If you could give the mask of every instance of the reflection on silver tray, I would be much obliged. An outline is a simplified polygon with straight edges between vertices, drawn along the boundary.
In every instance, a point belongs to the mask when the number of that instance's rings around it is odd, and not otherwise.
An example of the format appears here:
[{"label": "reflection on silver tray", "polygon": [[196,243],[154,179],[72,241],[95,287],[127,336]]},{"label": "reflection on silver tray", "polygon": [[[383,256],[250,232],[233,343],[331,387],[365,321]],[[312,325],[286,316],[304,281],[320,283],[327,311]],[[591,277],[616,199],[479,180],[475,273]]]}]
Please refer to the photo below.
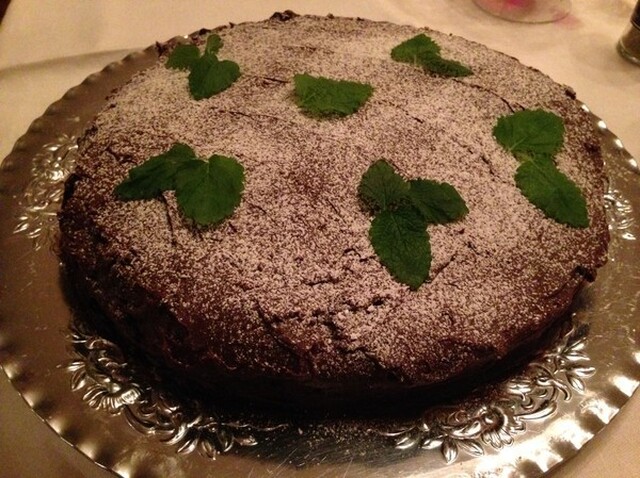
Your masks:
[{"label": "reflection on silver tray", "polygon": [[640,200],[637,164],[600,119],[593,118],[600,131],[610,182],[606,200],[612,237],[609,264],[601,270],[597,281],[581,293],[571,316],[555,333],[548,346],[521,369],[506,378],[442,405],[431,406],[409,419],[303,419],[227,410],[224,403],[206,404],[164,386],[162,379],[72,315],[53,248],[57,224],[55,214],[61,198],[64,179],[73,167],[76,149],[75,138],[100,107],[107,93],[156,59],[153,48],[130,56],[92,76],[52,106],[34,124],[5,161],[0,176],[0,283],[7,285],[0,308],[0,363],[26,401],[59,435],[96,462],[122,476],[202,476],[208,469],[217,476],[446,476],[454,465],[456,476],[538,476],[574,454],[608,422],[633,393],[640,380],[640,337],[634,326],[634,305],[640,290],[640,273],[637,266]]}]

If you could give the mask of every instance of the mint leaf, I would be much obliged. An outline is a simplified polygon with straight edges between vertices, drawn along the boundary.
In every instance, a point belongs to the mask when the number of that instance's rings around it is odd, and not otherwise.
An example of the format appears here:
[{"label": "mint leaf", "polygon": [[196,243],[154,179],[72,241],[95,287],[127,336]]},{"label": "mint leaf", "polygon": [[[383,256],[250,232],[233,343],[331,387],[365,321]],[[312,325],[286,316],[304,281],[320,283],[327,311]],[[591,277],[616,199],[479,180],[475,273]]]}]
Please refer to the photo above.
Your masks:
[{"label": "mint leaf", "polygon": [[394,61],[410,63],[415,65],[422,66],[422,57],[429,54],[434,55],[440,55],[440,47],[430,38],[424,34],[419,34],[412,38],[403,42],[392,49],[391,56]]},{"label": "mint leaf", "polygon": [[240,77],[240,70],[238,65],[234,62],[229,60],[219,61],[215,55],[210,54],[206,54],[193,63],[189,77],[189,88],[194,99],[199,100],[208,98],[230,87]]},{"label": "mint leaf", "polygon": [[403,42],[392,49],[391,56],[395,61],[409,63],[421,67],[426,71],[443,76],[450,77],[459,77],[468,76],[473,73],[471,69],[456,61],[443,58],[440,54],[441,50],[438,44],[429,37],[424,34],[420,34],[412,38]]},{"label": "mint leaf", "polygon": [[415,290],[428,278],[431,262],[431,255],[429,237],[426,228],[429,223],[438,223],[442,224],[462,218],[468,211],[463,200],[452,185],[434,181],[419,179],[408,182],[395,172],[392,166],[384,160],[378,160],[372,164],[364,174],[358,187],[359,196],[376,214],[372,222],[369,232],[370,241],[381,262],[397,280],[408,285]]},{"label": "mint leaf", "polygon": [[368,206],[375,211],[380,210],[386,210],[405,202],[408,196],[409,189],[409,185],[401,176],[396,173],[391,165],[383,160],[378,160],[372,164],[364,174],[360,182],[358,189],[358,193]]},{"label": "mint leaf", "polygon": [[219,61],[216,54],[222,46],[223,42],[220,36],[214,33],[207,38],[204,54],[201,57],[198,47],[194,45],[178,45],[170,55],[166,64],[167,68],[189,69],[189,87],[192,97],[197,100],[208,98],[230,87],[240,77],[240,69],[237,63],[229,60]]},{"label": "mint leaf", "polygon": [[185,215],[201,225],[208,225],[218,223],[232,214],[235,208],[239,205],[244,187],[244,167],[233,158],[215,155],[210,157],[208,161],[195,160],[190,162],[179,170],[176,176],[176,197],[179,205]]},{"label": "mint leaf", "polygon": [[441,183],[433,180],[417,179],[409,182],[410,187],[409,191],[409,195],[413,204],[421,213],[425,220],[429,223],[445,224],[452,221],[458,220],[468,213],[468,209],[463,199],[453,186],[447,183]]},{"label": "mint leaf", "polygon": [[458,62],[453,60],[444,59],[438,55],[429,54],[425,54],[420,57],[421,65],[425,70],[438,75],[448,77],[461,77],[468,76],[473,74],[472,70]]},{"label": "mint leaf", "polygon": [[244,184],[244,168],[233,158],[214,155],[207,161],[199,160],[189,146],[176,142],[169,151],[151,158],[141,165],[130,170],[128,178],[115,188],[115,192],[119,199],[125,200],[146,199],[152,198],[167,190],[175,190],[178,204],[185,215],[201,225],[216,224],[231,215],[240,202]]},{"label": "mint leaf", "polygon": [[408,206],[403,206],[393,210],[382,211],[373,219],[369,232],[369,236],[373,247],[381,262],[398,281],[408,285],[411,289],[416,290],[428,278],[431,262],[431,251],[425,220],[415,208]]},{"label": "mint leaf", "polygon": [[335,80],[322,77],[314,77],[307,74],[296,74],[294,78],[296,103],[307,114],[320,117],[337,116],[345,116],[355,113],[366,102],[373,92],[373,87],[367,84],[342,80]]},{"label": "mint leaf", "polygon": [[525,110],[499,118],[493,130],[493,134],[499,144],[512,153],[521,163],[515,174],[516,185],[530,202],[544,212],[546,216],[575,228],[585,228],[589,226],[588,212],[585,199],[576,184],[558,170],[554,162],[554,157],[562,147],[564,139],[564,124],[562,118],[552,113],[541,110]]},{"label": "mint leaf", "polygon": [[562,148],[564,135],[563,119],[552,113],[541,110],[523,110],[508,116],[500,117],[493,130],[493,134],[499,144],[512,153],[518,160],[523,161],[530,159],[544,157],[551,158]]},{"label": "mint leaf", "polygon": [[200,56],[200,52],[197,46],[190,44],[178,44],[171,53],[168,58],[166,64],[166,68],[181,69],[189,69]]},{"label": "mint leaf", "polygon": [[205,49],[205,54],[212,54],[214,55],[218,53],[223,44],[222,38],[216,33],[211,33],[207,39]]},{"label": "mint leaf", "polygon": [[523,162],[517,170],[515,177],[517,186],[533,205],[539,208],[549,217],[561,223],[577,228],[585,228],[589,226],[588,212],[585,199],[576,184],[559,171],[553,161],[538,158]]},{"label": "mint leaf", "polygon": [[[168,58],[165,67],[179,69],[190,69],[195,62],[200,58],[200,50],[195,44],[178,44],[171,53]],[[223,45],[223,41],[219,35],[212,33],[207,39],[205,49],[204,51],[205,55],[216,55]]]},{"label": "mint leaf", "polygon": [[175,143],[168,152],[153,157],[142,164],[130,170],[127,178],[115,188],[115,193],[119,199],[128,200],[149,199],[158,196],[161,192],[175,188],[175,177],[178,170],[190,161],[196,159],[194,151],[187,145],[180,143]]}]

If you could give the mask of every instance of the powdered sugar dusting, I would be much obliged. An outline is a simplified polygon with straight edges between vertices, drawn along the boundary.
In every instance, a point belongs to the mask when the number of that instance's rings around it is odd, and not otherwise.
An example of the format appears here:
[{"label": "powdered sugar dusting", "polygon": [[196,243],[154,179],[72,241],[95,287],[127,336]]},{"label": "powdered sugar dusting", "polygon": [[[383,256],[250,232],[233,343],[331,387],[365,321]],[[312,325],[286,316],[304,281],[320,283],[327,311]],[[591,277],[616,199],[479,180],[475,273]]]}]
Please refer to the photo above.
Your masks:
[{"label": "powdered sugar dusting", "polygon": [[[98,278],[105,265],[82,257],[97,246],[116,266],[106,274],[159,300],[186,332],[180,346],[198,350],[199,366],[332,383],[351,377],[383,376],[411,384],[425,384],[450,378],[474,363],[505,354],[527,335],[545,327],[559,311],[554,297],[565,296],[563,307],[571,298],[584,270],[592,274],[605,258],[606,226],[602,209],[602,164],[585,116],[563,86],[508,57],[462,39],[427,31],[443,48],[443,55],[469,65],[475,74],[463,79],[443,79],[390,59],[390,48],[420,32],[412,27],[337,18],[298,17],[286,22],[274,20],[219,30],[224,43],[219,56],[237,61],[243,76],[227,90],[205,101],[190,99],[185,72],[166,69],[162,62],[136,77],[113,96],[82,143],[74,193],[66,202],[61,229],[76,240],[62,240],[68,255]],[[384,157],[408,180],[419,177],[452,183],[466,201],[470,212],[464,220],[445,226],[429,226],[434,261],[429,280],[416,293],[394,280],[377,259],[367,237],[370,219],[356,195],[360,178],[372,162]],[[125,202],[116,200],[112,191],[132,167],[169,148],[176,141],[187,143],[203,158],[216,153],[237,158],[246,170],[244,198],[232,217],[216,228],[196,228],[180,214],[171,191],[156,200]],[[498,146],[490,132],[498,117],[521,108],[547,108],[565,117],[567,144],[558,157],[559,167],[583,188],[590,210],[590,229],[572,229],[547,219],[520,194],[512,180],[518,162]],[[302,115],[292,98],[292,78],[297,72],[370,83],[375,93],[358,113],[342,119],[319,120]],[[117,304],[118,309],[135,316],[133,305]]]}]

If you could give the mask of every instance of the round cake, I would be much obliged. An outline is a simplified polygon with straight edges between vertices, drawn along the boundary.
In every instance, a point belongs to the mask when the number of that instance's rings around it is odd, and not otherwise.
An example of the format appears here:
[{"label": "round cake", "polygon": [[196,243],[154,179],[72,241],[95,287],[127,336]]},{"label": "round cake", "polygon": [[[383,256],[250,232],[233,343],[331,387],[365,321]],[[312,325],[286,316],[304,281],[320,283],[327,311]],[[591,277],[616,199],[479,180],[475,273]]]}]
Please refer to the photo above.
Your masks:
[{"label": "round cake", "polygon": [[[67,182],[60,218],[60,252],[70,281],[96,304],[130,345],[163,367],[205,387],[281,401],[320,394],[339,399],[380,396],[441,385],[470,375],[536,339],[569,309],[582,284],[593,279],[606,258],[608,235],[603,203],[605,181],[599,143],[590,118],[571,89],[505,55],[459,37],[421,28],[349,18],[301,16],[286,12],[265,21],[217,27],[217,56],[238,63],[240,75],[229,87],[207,98],[194,99],[188,69],[166,67],[177,41],[158,45],[159,61],[113,93],[80,140],[77,168]],[[417,288],[397,279],[371,243],[372,213],[358,192],[364,174],[381,159],[407,182],[420,177],[454,186],[469,211],[458,220],[428,226],[431,262],[427,278]],[[114,192],[134,168],[170,150],[175,143],[188,144],[199,158],[219,155],[236,159],[244,169],[243,197],[229,218],[212,225],[199,225],[185,215],[172,188],[146,199],[124,200]],[[540,111],[556,114],[564,124],[564,143],[553,159],[558,169],[578,187],[586,204],[588,227],[573,227],[555,220],[526,198],[515,179],[520,162],[495,139],[496,121],[520,111]],[[355,113],[319,118],[302,110],[294,94],[294,77],[304,75],[370,84],[373,93]],[[437,56],[465,66],[473,73],[454,77],[391,58],[393,48],[423,33],[437,45]],[[188,39],[203,51],[210,32],[203,30]]]}]

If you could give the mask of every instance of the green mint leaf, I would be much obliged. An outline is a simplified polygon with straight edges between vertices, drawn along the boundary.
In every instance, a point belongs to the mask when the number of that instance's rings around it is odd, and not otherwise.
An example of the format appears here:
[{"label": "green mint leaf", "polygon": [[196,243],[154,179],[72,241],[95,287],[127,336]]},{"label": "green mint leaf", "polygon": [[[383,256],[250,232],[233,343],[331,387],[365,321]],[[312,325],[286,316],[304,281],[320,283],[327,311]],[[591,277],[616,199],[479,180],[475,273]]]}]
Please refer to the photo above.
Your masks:
[{"label": "green mint leaf", "polygon": [[367,84],[341,80],[334,80],[322,77],[315,77],[305,74],[296,74],[294,78],[296,104],[306,113],[312,116],[324,117],[333,116],[345,116],[355,113],[366,102],[373,92],[373,87]]},{"label": "green mint leaf", "polygon": [[425,54],[420,57],[421,65],[425,70],[438,75],[448,77],[461,77],[468,76],[473,74],[472,70],[458,62],[453,60],[444,59],[438,55],[430,54]]},{"label": "green mint leaf", "polygon": [[439,75],[449,77],[462,77],[471,75],[474,72],[466,66],[456,61],[443,58],[440,54],[441,50],[437,43],[424,34],[420,34],[412,38],[403,42],[392,49],[391,56],[395,61],[409,63],[421,67],[426,71]]},{"label": "green mint leaf", "polygon": [[236,159],[222,156],[214,155],[207,161],[194,160],[190,162],[179,170],[176,176],[176,196],[178,204],[185,215],[201,225],[217,224],[232,214],[235,208],[239,205],[244,187],[244,168]]},{"label": "green mint leaf", "polygon": [[207,39],[205,49],[205,54],[212,54],[214,55],[218,53],[223,44],[222,38],[216,33],[211,33]]},{"label": "green mint leaf", "polygon": [[119,199],[125,200],[146,199],[155,197],[163,191],[175,189],[177,202],[184,214],[199,224],[206,225],[217,223],[231,215],[240,202],[244,184],[244,169],[235,159],[213,155],[207,162],[197,158],[193,150],[185,144],[175,143],[169,151],[151,158],[141,165],[130,170],[128,178],[115,188],[115,192]]},{"label": "green mint leaf", "polygon": [[549,217],[561,223],[577,228],[585,228],[589,226],[588,212],[585,199],[577,185],[561,172],[551,160],[538,158],[523,162],[517,170],[515,177],[517,186],[528,200],[540,209]]},{"label": "green mint leaf", "polygon": [[433,180],[417,179],[409,182],[410,187],[409,191],[409,195],[413,204],[420,212],[426,221],[430,223],[444,224],[449,222],[458,220],[468,213],[468,209],[463,199],[454,187],[447,183],[441,183]]},{"label": "green mint leaf", "polygon": [[368,206],[375,211],[382,210],[386,210],[405,202],[408,196],[409,189],[409,185],[401,176],[396,173],[391,165],[383,160],[378,160],[371,165],[362,177],[358,189],[359,195]]},{"label": "green mint leaf", "polygon": [[167,68],[189,69],[189,87],[192,97],[197,100],[208,98],[230,87],[240,77],[240,70],[238,64],[229,60],[219,61],[216,54],[224,44],[219,35],[213,33],[207,38],[204,53],[201,57],[197,46],[180,44],[176,47],[169,57],[166,64]]},{"label": "green mint leaf", "polygon": [[493,130],[493,134],[499,144],[509,151],[520,161],[543,157],[551,158],[562,148],[564,135],[563,119],[552,113],[541,110],[523,110],[510,115],[499,118],[497,123]]},{"label": "green mint leaf", "polygon": [[410,206],[403,206],[393,210],[385,210],[378,213],[372,222],[369,232],[370,241],[381,262],[397,280],[407,285],[414,290],[418,289],[423,282],[428,278],[431,264],[431,251],[425,220],[417,210]]},{"label": "green mint leaf", "polygon": [[548,216],[560,223],[577,228],[585,228],[589,226],[589,221],[586,203],[581,191],[571,180],[558,170],[554,162],[554,157],[562,147],[564,139],[564,124],[562,118],[552,113],[541,110],[525,110],[499,118],[493,130],[493,134],[499,144],[512,153],[516,159],[522,163],[515,174],[516,184],[526,198]]},{"label": "green mint leaf", "polygon": [[397,280],[408,285],[415,290],[428,278],[431,262],[431,255],[429,237],[426,228],[429,223],[438,223],[442,224],[459,219],[468,212],[466,204],[454,187],[449,184],[429,180],[419,179],[408,182],[395,172],[392,166],[384,160],[378,160],[372,164],[364,174],[358,187],[358,193],[361,198],[376,214],[372,222],[369,232],[370,241],[381,262]]},{"label": "green mint leaf", "polygon": [[430,38],[424,34],[419,34],[412,38],[403,42],[392,49],[391,56],[394,61],[410,63],[416,65],[422,66],[422,57],[427,54],[436,55],[440,55],[440,47]]},{"label": "green mint leaf", "polygon": [[166,63],[166,68],[181,69],[188,69],[197,61],[200,56],[200,52],[197,46],[190,44],[179,44],[174,49],[169,56]]},{"label": "green mint leaf", "polygon": [[240,77],[240,70],[238,64],[229,60],[219,61],[215,55],[211,54],[205,54],[192,64],[189,79],[189,88],[194,99],[199,100],[208,98],[230,87]]},{"label": "green mint leaf", "polygon": [[513,156],[521,163],[530,160],[536,159],[540,160],[544,160],[554,162],[554,155],[542,153],[528,152],[518,151],[514,151]]},{"label": "green mint leaf", "polygon": [[139,166],[135,167],[130,170],[127,178],[115,188],[115,193],[119,199],[128,200],[149,199],[158,196],[161,192],[175,188],[175,177],[178,170],[188,162],[197,158],[194,152],[188,145],[176,143],[167,152],[151,158]]}]

